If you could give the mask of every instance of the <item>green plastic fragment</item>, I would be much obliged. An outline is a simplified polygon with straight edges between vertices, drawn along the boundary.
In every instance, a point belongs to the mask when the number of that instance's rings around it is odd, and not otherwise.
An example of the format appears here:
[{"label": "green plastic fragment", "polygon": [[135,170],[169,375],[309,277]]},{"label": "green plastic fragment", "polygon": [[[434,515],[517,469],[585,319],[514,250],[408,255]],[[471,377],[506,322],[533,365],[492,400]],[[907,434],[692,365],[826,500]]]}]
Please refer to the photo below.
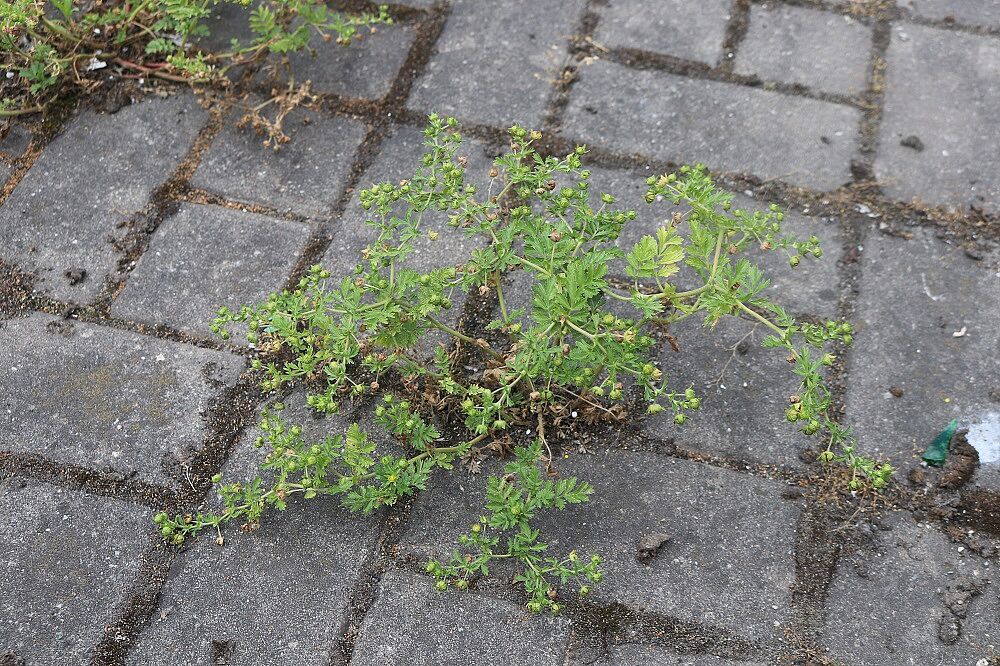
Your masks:
[{"label": "green plastic fragment", "polygon": [[937,435],[925,451],[922,457],[930,466],[942,466],[947,458],[950,442],[954,433],[957,428],[957,420],[952,420],[950,424],[940,433]]}]

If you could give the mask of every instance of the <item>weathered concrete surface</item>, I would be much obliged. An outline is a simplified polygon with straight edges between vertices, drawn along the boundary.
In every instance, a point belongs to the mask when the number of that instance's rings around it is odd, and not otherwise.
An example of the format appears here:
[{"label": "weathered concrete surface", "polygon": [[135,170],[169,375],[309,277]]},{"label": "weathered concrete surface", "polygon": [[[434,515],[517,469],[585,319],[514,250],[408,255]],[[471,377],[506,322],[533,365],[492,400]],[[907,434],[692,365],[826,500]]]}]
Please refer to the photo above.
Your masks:
[{"label": "weathered concrete surface", "polygon": [[[181,95],[165,99],[156,99],[124,108],[113,116],[87,112],[77,117],[38,159],[0,209],[0,243],[6,258],[39,275],[38,287],[63,300],[87,303],[100,293],[105,277],[115,276],[119,255],[113,243],[123,235],[122,227],[149,204],[154,191],[168,179],[194,141],[207,116],[191,96]],[[84,279],[77,281],[67,277],[66,271],[86,270]]]},{"label": "weathered concrete surface", "polygon": [[128,503],[15,478],[0,481],[0,512],[5,517],[0,523],[0,567],[0,654],[16,654],[31,664],[87,664],[107,625],[112,623],[123,608],[139,569],[144,550],[152,545],[151,511]]},{"label": "weathered concrete surface", "polygon": [[232,385],[244,364],[242,357],[96,325],[67,321],[37,313],[26,318],[6,321],[0,331],[0,359],[9,382],[0,398],[0,450],[40,455],[53,461],[112,471],[124,479],[136,474],[144,480],[172,484],[182,483],[182,467],[192,451],[200,449],[206,433],[205,414],[226,385]]},{"label": "weathered concrete surface", "polygon": [[[114,300],[111,310],[113,316],[154,325],[163,324],[179,330],[207,337],[211,335],[210,326],[219,308],[225,305],[236,312],[240,306],[257,302],[282,288],[309,236],[310,230],[308,225],[215,206],[183,204],[175,215],[163,222],[147,251],[139,261],[125,289]],[[253,282],[244,279],[248,274],[256,276]]]}]

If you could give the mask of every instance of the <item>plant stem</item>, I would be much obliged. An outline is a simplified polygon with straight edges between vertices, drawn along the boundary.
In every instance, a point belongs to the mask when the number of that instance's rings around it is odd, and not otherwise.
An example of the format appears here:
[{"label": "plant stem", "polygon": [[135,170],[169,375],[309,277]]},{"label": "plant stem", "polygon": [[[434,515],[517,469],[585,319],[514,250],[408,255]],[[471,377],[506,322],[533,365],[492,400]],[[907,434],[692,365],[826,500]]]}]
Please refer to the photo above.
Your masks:
[{"label": "plant stem", "polygon": [[463,341],[482,349],[495,358],[501,360],[504,358],[493,349],[487,346],[481,346],[479,342],[455,329],[450,327],[429,315],[426,315],[425,318],[433,327],[443,331]]}]

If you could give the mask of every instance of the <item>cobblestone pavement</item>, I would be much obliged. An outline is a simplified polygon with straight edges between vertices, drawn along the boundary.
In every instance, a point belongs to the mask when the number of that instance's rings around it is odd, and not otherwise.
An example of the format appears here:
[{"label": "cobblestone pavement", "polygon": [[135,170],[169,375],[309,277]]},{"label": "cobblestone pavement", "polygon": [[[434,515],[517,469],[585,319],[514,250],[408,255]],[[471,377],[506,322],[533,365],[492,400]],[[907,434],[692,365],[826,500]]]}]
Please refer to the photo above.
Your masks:
[{"label": "cobblestone pavement", "polygon": [[[1000,581],[994,573],[1000,536],[1000,63],[1000,11],[996,0],[457,0],[445,2],[390,6],[397,23],[345,49],[317,42],[317,56],[296,56],[296,77],[312,80],[322,104],[290,117],[291,144],[275,155],[235,128],[224,104],[205,110],[189,92],[147,96],[110,114],[84,110],[52,126],[14,126],[0,142],[0,256],[4,261],[0,303],[0,664],[545,664],[578,666],[818,664],[987,666],[1000,663]],[[427,555],[448,552],[483,495],[482,476],[439,477],[412,502],[368,518],[349,517],[334,502],[292,507],[251,535],[230,529],[224,548],[205,538],[178,552],[160,544],[152,513],[209,502],[212,473],[247,474],[256,462],[246,444],[263,400],[246,374],[248,348],[211,337],[207,324],[217,306],[245,303],[291,283],[316,261],[341,271],[367,239],[355,192],[378,178],[399,178],[420,149],[418,131],[430,111],[455,115],[464,123],[471,166],[486,164],[504,144],[503,128],[516,121],[545,130],[545,149],[563,155],[572,143],[587,143],[595,181],[631,205],[640,205],[643,178],[683,163],[705,162],[745,205],[783,204],[792,228],[821,236],[827,251],[815,269],[790,276],[777,265],[773,291],[800,316],[850,318],[860,331],[831,377],[844,421],[857,428],[862,448],[896,463],[899,485],[886,505],[835,503],[814,456],[794,430],[780,424],[787,369],[758,345],[761,332],[735,321],[707,339],[692,336],[680,358],[665,350],[662,364],[706,394],[705,410],[683,430],[657,417],[627,425],[579,451],[569,446],[559,471],[590,479],[595,499],[545,526],[555,547],[595,549],[605,555],[607,576],[589,602],[570,601],[560,618],[531,616],[504,571],[469,593],[437,593],[419,565]],[[979,454],[955,455],[943,474],[919,465],[922,448],[955,417]],[[648,564],[635,559],[638,539],[656,531],[670,536],[665,548]],[[420,262],[450,264],[460,248],[445,241],[420,251]],[[632,239],[655,228],[661,215],[641,214]],[[250,71],[243,85],[265,94],[273,82]],[[216,44],[238,28],[218,18]]]}]

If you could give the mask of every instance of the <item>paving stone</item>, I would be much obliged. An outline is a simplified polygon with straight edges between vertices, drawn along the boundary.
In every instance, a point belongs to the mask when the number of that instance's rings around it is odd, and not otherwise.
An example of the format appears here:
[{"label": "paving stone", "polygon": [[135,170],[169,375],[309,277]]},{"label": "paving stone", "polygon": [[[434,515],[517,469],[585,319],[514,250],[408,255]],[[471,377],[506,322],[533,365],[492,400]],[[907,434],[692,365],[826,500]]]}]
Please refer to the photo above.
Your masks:
[{"label": "paving stone", "polygon": [[263,146],[263,139],[251,129],[238,129],[237,122],[245,111],[237,107],[230,115],[220,135],[204,156],[191,181],[192,185],[244,203],[259,204],[306,216],[323,217],[330,213],[346,183],[355,151],[365,136],[365,127],[360,122],[338,116],[329,116],[303,109],[296,109],[287,116],[283,130],[292,139],[277,152]]},{"label": "paving stone", "polygon": [[172,468],[192,450],[200,448],[206,432],[203,415],[225,384],[232,384],[243,365],[241,357],[92,324],[75,323],[36,313],[24,318],[8,320],[0,330],[0,362],[10,382],[0,398],[0,449],[22,453],[39,454],[50,460],[98,469],[108,468],[122,475],[138,474],[143,480],[163,484],[178,483],[167,475],[167,467]]},{"label": "paving stone", "polygon": [[804,85],[814,90],[849,95],[865,91],[869,58],[872,44],[872,32],[869,27],[848,16],[805,7],[782,5],[754,5],[751,10],[749,28],[735,59],[735,71],[740,74],[755,75],[765,80]]},{"label": "paving stone", "polygon": [[[792,553],[798,510],[793,503],[779,499],[782,484],[692,462],[646,453],[602,452],[592,456],[576,455],[557,462],[559,474],[589,481],[596,489],[589,502],[541,517],[536,523],[554,554],[576,549],[583,553],[597,552],[603,557],[605,578],[593,593],[595,603],[617,602],[689,621],[727,628],[742,636],[760,638],[778,632],[774,624],[788,622],[790,588],[795,574]],[[459,536],[482,511],[486,479],[453,472],[435,477],[413,507],[410,524],[400,543],[402,553],[420,558],[450,556]],[[635,559],[638,540],[654,532],[665,532],[671,540],[650,564],[641,564]]]},{"label": "paving stone", "polygon": [[[987,563],[951,542],[929,525],[917,526],[905,514],[894,514],[885,520],[890,530],[876,534],[873,548],[841,559],[827,601],[825,630],[821,642],[836,659],[859,666],[945,664],[970,665],[987,662],[1000,645],[1000,601],[992,569]],[[955,619],[945,601],[968,616],[958,619],[961,629],[956,641],[948,645],[939,638],[939,633]],[[980,594],[960,605],[953,603],[964,597],[956,589],[964,583],[984,587]]]},{"label": "paving stone", "polygon": [[258,2],[250,2],[248,6],[241,3],[219,3],[210,8],[210,14],[202,23],[209,31],[209,35],[197,40],[197,47],[206,51],[223,52],[230,50],[232,40],[238,40],[245,48],[256,36],[250,27],[250,11],[258,6]]},{"label": "paving stone", "polygon": [[[875,163],[876,174],[888,196],[906,201],[917,199],[931,204],[960,209],[973,204],[993,212],[1000,210],[1000,158],[990,147],[1000,141],[1000,121],[994,113],[1000,99],[1000,46],[995,38],[908,24],[894,28],[887,56],[887,81],[879,151]],[[922,150],[904,146],[900,142],[912,136],[919,138]],[[905,32],[907,39],[900,38],[901,31]]]},{"label": "paving stone", "polygon": [[415,111],[455,116],[462,120],[507,127],[516,122],[531,128],[541,128],[554,82],[560,77],[566,55],[567,41],[575,30],[584,5],[583,0],[540,0],[529,5],[520,3],[484,3],[477,0],[456,0],[452,5],[448,21],[422,77],[415,83],[408,106]]},{"label": "paving stone", "polygon": [[[653,646],[633,644],[625,644],[611,647],[608,655],[595,662],[592,666],[764,666],[763,662],[736,661],[711,655],[694,655],[676,654],[665,649]],[[576,666],[576,662],[570,662],[570,666]]]},{"label": "paving stone", "polygon": [[[221,305],[237,310],[240,306],[260,302],[269,294],[282,288],[309,236],[308,225],[215,206],[182,204],[178,212],[162,223],[130,277],[124,290],[113,302],[111,312],[113,316],[155,325],[166,325],[186,332],[212,336],[209,326]],[[245,333],[239,332],[236,339],[245,341]]]},{"label": "paving stone", "polygon": [[[0,209],[0,244],[5,259],[41,276],[35,288],[49,292],[55,299],[85,302],[97,296],[105,277],[115,274],[118,255],[110,239],[122,237],[124,230],[120,228],[134,213],[146,207],[154,190],[167,179],[193,143],[207,117],[191,95],[179,95],[164,99],[153,99],[128,106],[112,115],[101,115],[88,111],[81,114],[45,150]],[[82,268],[87,274],[85,279],[73,286],[63,272]],[[84,168],[67,169],[67,165],[88,165]]]},{"label": "paving stone", "polygon": [[0,184],[5,184],[10,176],[12,172],[12,168],[6,163],[0,162]]},{"label": "paving stone", "polygon": [[[339,504],[339,498],[318,498],[307,501],[289,501],[286,511],[265,513],[259,529],[247,533],[234,523],[223,529],[224,545],[218,547],[212,534],[206,534],[181,556],[172,569],[149,627],[144,631],[129,658],[129,663],[216,664],[219,652],[226,655],[226,663],[234,666],[276,664],[328,665],[340,637],[352,591],[362,571],[362,564],[374,547],[380,531],[378,515],[366,517],[353,514]],[[313,419],[300,393],[287,400],[287,422],[302,425],[307,437],[316,438],[344,433],[345,418]],[[249,445],[260,432],[252,427],[222,470],[227,481],[245,481],[255,476],[266,451]],[[213,494],[208,503],[211,510],[219,510],[220,502]],[[171,661],[160,661],[168,654]]]},{"label": "paving stone", "polygon": [[21,156],[31,143],[32,135],[28,129],[19,123],[12,123],[6,133],[0,139],[0,152],[12,159],[16,158]]},{"label": "paving stone", "polygon": [[355,644],[351,666],[417,666],[475,664],[484,666],[561,665],[568,636],[568,622],[531,614],[512,604],[473,593],[453,591],[441,593],[435,590],[431,579],[390,571],[383,576],[375,603],[366,615]]},{"label": "paving stone", "polygon": [[152,524],[150,511],[135,505],[12,477],[0,483],[0,564],[0,654],[15,654],[27,664],[86,664],[103,636],[106,626],[117,621],[125,603],[128,590],[136,578]]},{"label": "paving stone", "polygon": [[[374,33],[362,27],[350,45],[345,47],[334,42],[326,43],[320,36],[314,36],[310,43],[310,49],[288,55],[292,73],[297,82],[312,81],[312,92],[336,94],[350,97],[377,100],[389,93],[393,81],[405,61],[415,36],[415,29],[411,26],[397,24],[390,26],[379,26]],[[287,74],[281,67],[274,71],[279,81],[284,81]],[[260,76],[259,80],[274,83],[274,77]]]},{"label": "paving stone", "polygon": [[947,22],[956,22],[962,24],[974,26],[993,27],[1000,25],[1000,6],[991,0],[897,0],[897,6],[908,11],[921,18]]},{"label": "paving stone", "polygon": [[702,399],[700,410],[690,413],[687,422],[681,426],[674,424],[671,410],[642,418],[642,428],[646,433],[660,439],[672,438],[684,446],[745,461],[793,467],[801,466],[800,452],[817,441],[804,435],[784,418],[788,397],[799,391],[799,381],[781,350],[762,348],[761,341],[769,332],[749,321],[733,319],[722,320],[712,331],[702,328],[702,320],[687,319],[671,328],[681,350],[678,354],[668,345],[663,345],[658,364],[674,391],[682,391],[691,385]]},{"label": "paving stone", "polygon": [[[921,454],[934,437],[954,418],[964,426],[983,421],[1000,410],[990,397],[1000,370],[1000,274],[967,258],[961,250],[938,241],[926,231],[915,229],[912,241],[874,234],[864,244],[861,288],[856,320],[859,329],[850,356],[846,416],[858,435],[860,449],[868,454],[886,456],[898,469],[920,464]],[[904,390],[898,399],[888,391],[893,385]],[[995,488],[1000,489],[1000,474]],[[953,334],[966,331],[960,338]]]},{"label": "paving stone", "polygon": [[723,55],[723,45],[732,3],[728,0],[703,0],[693,12],[691,6],[682,0],[665,0],[652,4],[639,0],[614,0],[607,5],[596,9],[600,16],[594,40],[603,47],[623,47],[657,52],[714,65]]},{"label": "paving stone", "polygon": [[630,69],[615,63],[600,60],[582,68],[568,105],[564,126],[571,129],[572,139],[608,148],[619,153],[634,153],[678,163],[702,162],[716,170],[749,172],[761,178],[784,180],[794,184],[824,190],[833,189],[850,180],[849,167],[860,117],[858,109],[771,91],[715,81],[690,79],[659,71]]}]

